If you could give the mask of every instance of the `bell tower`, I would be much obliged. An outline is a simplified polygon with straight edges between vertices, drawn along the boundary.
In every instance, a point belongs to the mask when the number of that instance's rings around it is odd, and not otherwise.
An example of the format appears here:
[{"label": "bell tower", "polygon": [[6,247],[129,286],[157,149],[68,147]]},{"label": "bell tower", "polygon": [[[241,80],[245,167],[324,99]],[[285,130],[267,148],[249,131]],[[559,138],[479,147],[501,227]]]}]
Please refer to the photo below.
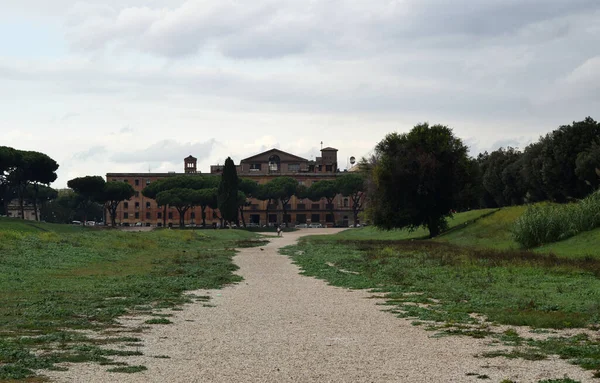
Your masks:
[{"label": "bell tower", "polygon": [[197,158],[193,157],[191,155],[184,159],[184,172],[187,173],[197,173]]}]

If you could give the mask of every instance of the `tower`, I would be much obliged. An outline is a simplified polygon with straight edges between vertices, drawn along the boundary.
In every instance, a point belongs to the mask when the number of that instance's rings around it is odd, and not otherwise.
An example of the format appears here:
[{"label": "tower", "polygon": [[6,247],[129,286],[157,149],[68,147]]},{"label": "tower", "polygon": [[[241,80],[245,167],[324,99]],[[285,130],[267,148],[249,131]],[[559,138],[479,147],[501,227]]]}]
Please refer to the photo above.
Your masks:
[{"label": "tower", "polygon": [[191,155],[184,159],[184,172],[187,173],[197,173],[197,158],[193,157]]}]

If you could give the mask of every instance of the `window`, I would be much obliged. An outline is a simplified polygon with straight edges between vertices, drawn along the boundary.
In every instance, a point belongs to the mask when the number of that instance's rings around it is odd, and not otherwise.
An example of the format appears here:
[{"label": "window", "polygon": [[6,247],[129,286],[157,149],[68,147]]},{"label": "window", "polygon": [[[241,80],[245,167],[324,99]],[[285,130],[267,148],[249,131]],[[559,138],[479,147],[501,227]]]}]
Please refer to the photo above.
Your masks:
[{"label": "window", "polygon": [[316,223],[320,222],[320,214],[312,214],[311,217],[311,222]]},{"label": "window", "polygon": [[168,213],[168,218],[171,219],[173,219],[173,213],[171,212]]},{"label": "window", "polygon": [[334,208],[334,205],[332,204],[327,203],[326,205],[326,209],[329,210]]},{"label": "window", "polygon": [[329,172],[333,171],[333,166],[331,165],[326,165],[326,171]]},{"label": "window", "polygon": [[145,217],[146,215],[146,219],[150,219],[151,217],[150,212],[146,212]]},{"label": "window", "polygon": [[162,218],[162,213],[160,212],[157,213],[157,218],[160,219]]},{"label": "window", "polygon": [[128,183],[128,179],[124,179],[123,182]]},{"label": "window", "polygon": [[148,185],[152,182],[151,181],[150,179],[146,179],[146,185]]},{"label": "window", "polygon": [[259,205],[257,204],[251,204],[250,207],[251,210],[259,210]]},{"label": "window", "polygon": [[135,186],[139,186],[139,179],[135,179],[135,180],[134,183],[135,181]]},{"label": "window", "polygon": [[300,164],[288,164],[288,171],[293,172],[298,172],[300,169]]},{"label": "window", "polygon": [[343,201],[343,207],[349,207],[349,202],[348,198],[344,198]]},{"label": "window", "polygon": [[157,225],[157,227],[162,227],[162,223],[160,222],[158,222]]},{"label": "window", "polygon": [[150,202],[146,202],[146,208],[150,209],[149,208],[151,207],[151,203]]},{"label": "window", "polygon": [[139,202],[135,202],[135,208],[138,209],[139,209],[140,205],[140,203]]},{"label": "window", "polygon": [[139,219],[139,215],[140,217],[139,213],[140,212],[135,212],[135,219]]},{"label": "window", "polygon": [[300,223],[306,223],[306,214],[297,214],[296,217],[297,222]]},{"label": "window", "polygon": [[325,222],[334,222],[334,219],[332,214],[326,214],[325,220],[327,221]]},{"label": "window", "polygon": [[317,204],[313,203],[311,206],[311,209],[316,210],[320,209],[320,204],[316,203]]},{"label": "window", "polygon": [[259,163],[252,163],[254,164],[250,164],[250,171],[260,171],[261,169],[261,164]]},{"label": "window", "polygon": [[123,217],[124,219],[128,219],[128,213],[126,212],[124,212]]},{"label": "window", "polygon": [[306,204],[302,203],[298,203],[297,206],[297,210],[305,210],[306,208]]},{"label": "window", "polygon": [[135,191],[135,197],[139,197],[139,193],[140,195],[139,191]]},{"label": "window", "polygon": [[124,209],[128,209],[128,202],[124,202]]},{"label": "window", "polygon": [[269,157],[269,171],[279,171],[280,169],[280,157],[276,155],[273,155]]},{"label": "window", "polygon": [[195,219],[196,215],[195,217],[195,212],[191,212],[190,217],[192,218],[190,219]]}]

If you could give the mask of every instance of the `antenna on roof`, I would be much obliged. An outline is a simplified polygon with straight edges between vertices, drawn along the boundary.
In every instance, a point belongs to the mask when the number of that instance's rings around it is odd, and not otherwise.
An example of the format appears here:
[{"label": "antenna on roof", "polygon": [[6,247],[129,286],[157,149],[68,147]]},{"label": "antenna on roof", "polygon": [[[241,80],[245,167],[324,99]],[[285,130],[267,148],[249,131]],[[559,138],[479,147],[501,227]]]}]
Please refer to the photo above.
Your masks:
[{"label": "antenna on roof", "polygon": [[320,142],[321,146],[321,151],[323,148],[323,141]]}]

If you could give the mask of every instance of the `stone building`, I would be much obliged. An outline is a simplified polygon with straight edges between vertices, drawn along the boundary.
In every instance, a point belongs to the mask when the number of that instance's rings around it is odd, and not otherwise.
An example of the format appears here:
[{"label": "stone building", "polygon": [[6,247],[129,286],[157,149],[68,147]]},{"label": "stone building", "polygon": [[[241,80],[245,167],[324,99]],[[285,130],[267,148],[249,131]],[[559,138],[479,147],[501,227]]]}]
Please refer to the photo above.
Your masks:
[{"label": "stone building", "polygon": [[[331,180],[340,175],[338,168],[337,149],[328,147],[321,150],[321,156],[310,160],[276,149],[271,149],[244,159],[236,166],[238,177],[251,179],[260,184],[266,183],[276,177],[287,176],[295,178],[300,184],[308,187],[319,180]],[[163,208],[158,206],[154,200],[144,197],[141,192],[149,184],[165,177],[186,174],[190,176],[200,175],[219,177],[223,170],[223,165],[210,165],[210,174],[203,174],[197,170],[197,159],[191,156],[184,159],[184,173],[107,173],[107,181],[117,181],[128,182],[134,187],[135,193],[133,198],[120,204],[117,213],[117,223],[125,225],[162,226],[164,220],[168,226],[178,226],[179,216],[176,208],[167,209],[166,216]],[[248,199],[248,206],[244,212],[244,219],[246,223],[263,226],[286,222],[292,225],[303,223],[320,223],[324,226],[346,226],[352,223],[352,212],[351,199],[338,195],[333,202],[334,213],[331,217],[326,200],[314,201],[292,197],[287,207],[288,216],[284,217],[281,204],[269,206],[267,215],[267,201],[262,201],[252,198]],[[195,225],[202,223],[200,207],[189,209],[184,218],[186,224]],[[211,209],[206,208],[206,221],[209,225],[219,220]]]}]

